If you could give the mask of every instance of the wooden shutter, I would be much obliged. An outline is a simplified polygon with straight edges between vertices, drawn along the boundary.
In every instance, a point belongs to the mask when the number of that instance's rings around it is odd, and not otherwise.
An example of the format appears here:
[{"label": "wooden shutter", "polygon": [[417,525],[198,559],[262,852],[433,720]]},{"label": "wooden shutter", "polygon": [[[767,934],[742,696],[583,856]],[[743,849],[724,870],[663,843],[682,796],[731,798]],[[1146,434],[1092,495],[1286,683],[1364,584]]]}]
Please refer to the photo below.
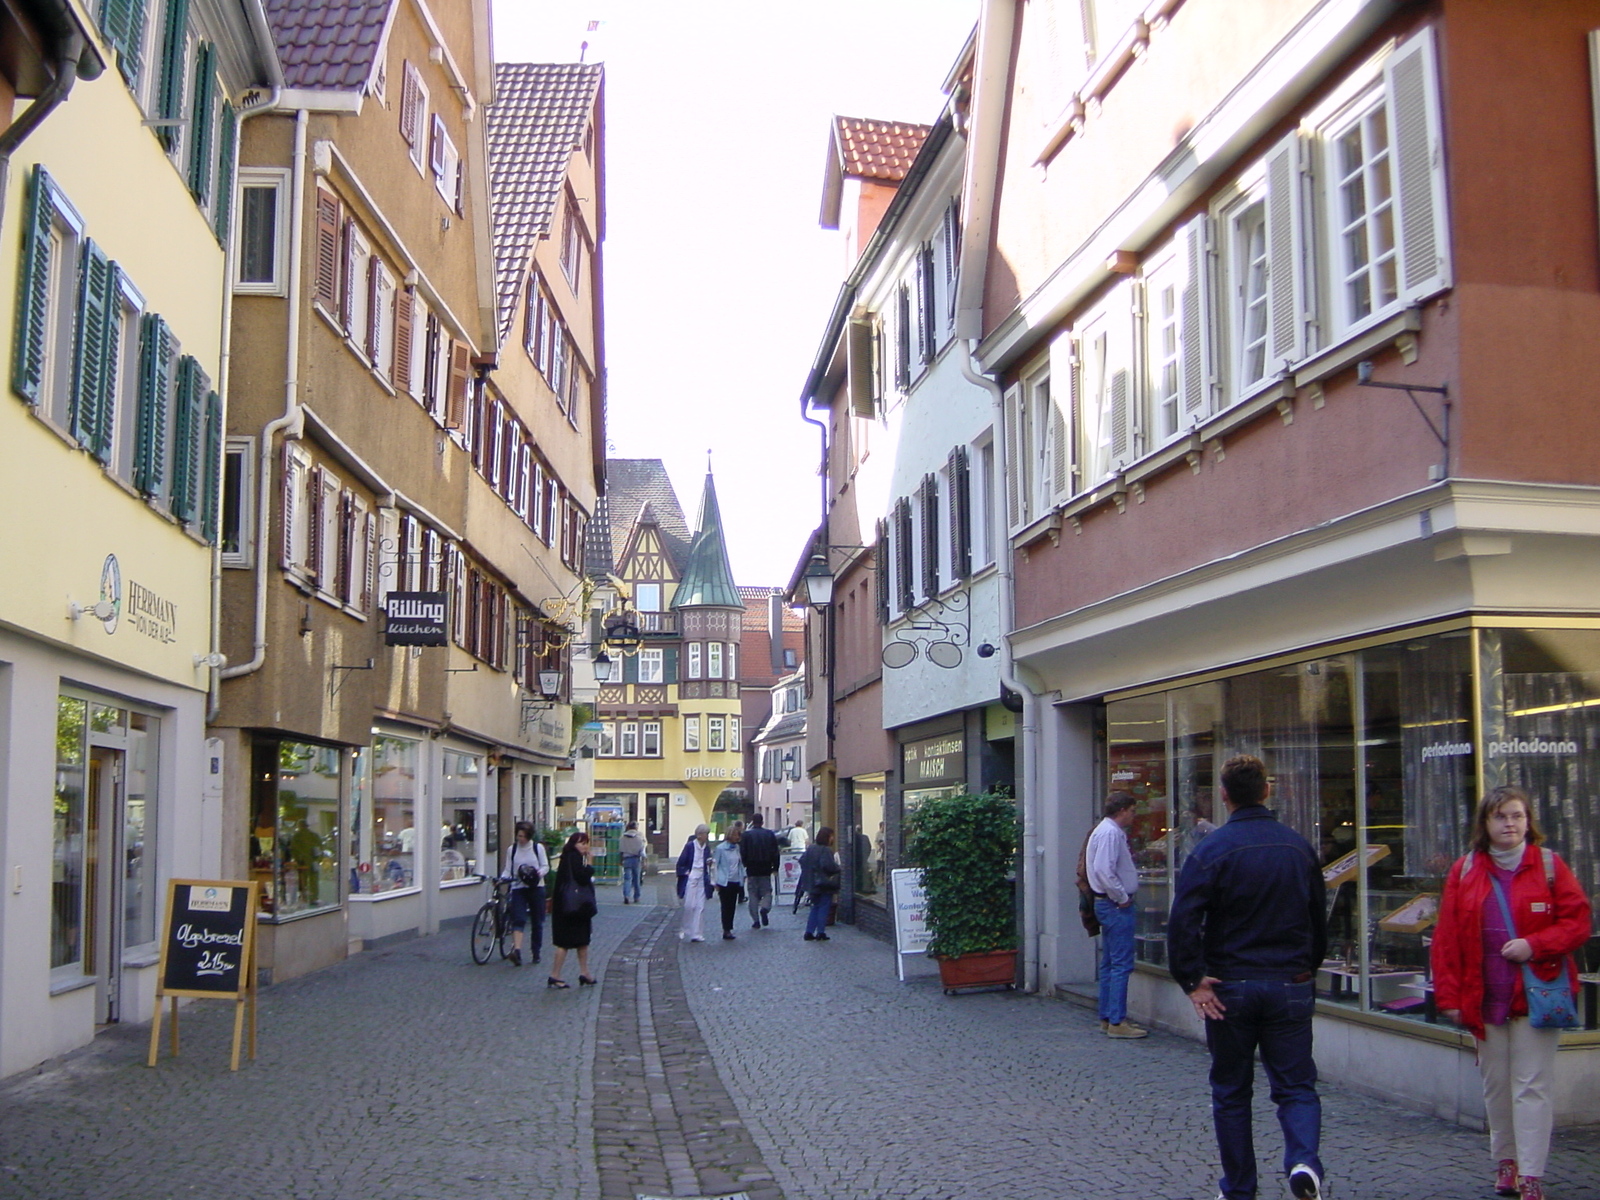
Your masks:
[{"label": "wooden shutter", "polygon": [[1014,384],[1004,394],[1003,413],[1004,417],[1005,485],[1008,529],[1013,532],[1025,524],[1026,512],[1024,498],[1025,467],[1020,445],[1023,413],[1022,387]]},{"label": "wooden shutter", "polygon": [[923,243],[919,254],[920,296],[919,326],[921,337],[921,358],[924,363],[931,362],[936,356],[939,344],[935,254],[931,243]]},{"label": "wooden shutter", "polygon": [[137,90],[137,83],[141,67],[141,55],[146,18],[145,0],[103,0],[100,9],[99,24],[108,44],[117,51],[119,69],[132,90]]},{"label": "wooden shutter", "polygon": [[950,550],[951,573],[953,581],[965,580],[971,573],[971,506],[969,457],[966,445],[958,445],[951,450],[947,462],[947,477],[949,482]]},{"label": "wooden shutter", "polygon": [[142,320],[139,401],[134,468],[134,486],[147,497],[162,496],[166,457],[166,425],[168,398],[172,383],[173,340],[168,326],[158,314],[147,314]]},{"label": "wooden shutter", "polygon": [[431,116],[428,160],[431,173],[436,182],[444,180],[445,160],[445,141],[447,136],[441,116],[436,113]]},{"label": "wooden shutter", "polygon": [[436,314],[429,312],[427,315],[423,363],[422,396],[427,411],[436,418],[440,415],[439,376],[439,364],[442,347],[442,327]]},{"label": "wooden shutter", "polygon": [[319,188],[316,194],[316,255],[314,271],[314,298],[332,315],[338,312],[339,247],[342,207],[338,197]]},{"label": "wooden shutter", "polygon": [[380,302],[384,269],[378,256],[374,254],[369,258],[365,284],[367,291],[367,327],[364,332],[365,348],[369,360],[375,368],[382,369],[378,361],[382,339],[382,306]]},{"label": "wooden shutter", "polygon": [[404,286],[396,290],[395,345],[395,358],[393,370],[393,380],[397,391],[412,392],[413,323],[415,302],[414,287]]},{"label": "wooden shutter", "polygon": [[526,278],[524,285],[524,299],[523,346],[530,359],[535,358],[535,351],[537,320],[537,296],[538,292],[537,277],[531,273]]},{"label": "wooden shutter", "polygon": [[890,554],[888,524],[883,518],[876,521],[875,534],[874,564],[876,580],[876,599],[879,624],[885,626],[890,622],[890,577],[892,566]]},{"label": "wooden shutter", "polygon": [[113,267],[107,255],[92,240],[85,240],[82,252],[69,423],[72,436],[104,463],[108,456],[107,424],[109,399],[108,390],[113,380],[114,356],[108,357],[106,342],[115,301],[113,291]]},{"label": "wooden shutter", "polygon": [[292,443],[286,443],[284,447],[283,487],[282,500],[283,517],[281,555],[281,564],[284,569],[291,570],[300,566],[299,546],[296,532],[300,525],[305,501],[305,482],[303,478],[303,463]]},{"label": "wooden shutter", "polygon": [[912,609],[915,601],[915,588],[913,568],[912,519],[909,498],[902,497],[896,501],[894,512],[895,524],[896,593],[899,606],[902,611]]},{"label": "wooden shutter", "polygon": [[418,138],[418,123],[421,95],[420,81],[415,68],[407,61],[404,66],[399,118],[401,134],[408,146],[415,146]]},{"label": "wooden shutter", "polygon": [[[183,117],[184,71],[188,29],[188,0],[168,0],[161,40],[161,71],[157,89],[157,119],[177,123]],[[181,133],[180,126],[175,123],[158,127],[157,134],[169,154],[178,146]]]},{"label": "wooden shutter", "polygon": [[187,523],[195,517],[200,477],[200,441],[203,435],[200,407],[203,403],[198,362],[193,357],[185,355],[178,364],[172,446],[173,463],[169,509],[178,520]]},{"label": "wooden shutter", "polygon": [[343,490],[338,496],[336,521],[337,545],[335,551],[334,578],[331,590],[342,603],[349,604],[353,601],[352,589],[354,584],[355,540],[355,517],[352,494]]},{"label": "wooden shutter", "polygon": [[1134,306],[1135,294],[1131,281],[1126,281],[1109,297],[1108,306],[1105,421],[1110,470],[1114,472],[1128,466],[1138,455],[1142,424],[1135,387],[1136,329],[1138,315]]},{"label": "wooden shutter", "polygon": [[53,185],[43,166],[35,166],[29,184],[20,283],[17,302],[17,329],[15,337],[12,384],[15,391],[30,404],[39,404],[46,356],[46,340],[48,325],[54,208],[51,197]]},{"label": "wooden shutter", "polygon": [[375,566],[375,521],[364,500],[355,499],[357,519],[356,537],[357,541],[356,553],[358,585],[354,590],[352,602],[362,613],[371,612]]},{"label": "wooden shutter", "polygon": [[1209,416],[1212,404],[1212,363],[1210,347],[1211,310],[1209,286],[1210,246],[1210,224],[1203,213],[1188,222],[1180,231],[1179,253],[1185,268],[1179,299],[1179,427],[1186,429]]},{"label": "wooden shutter", "polygon": [[946,308],[942,318],[952,330],[955,316],[959,263],[961,228],[959,216],[959,198],[953,198],[944,211],[944,249],[945,253],[944,272],[946,283]]},{"label": "wooden shutter", "polygon": [[1446,186],[1432,30],[1425,30],[1396,50],[1384,66],[1394,167],[1400,271],[1401,302],[1412,304],[1450,284],[1446,215]]},{"label": "wooden shutter", "polygon": [[204,405],[203,452],[204,456],[201,510],[201,523],[202,535],[208,544],[215,545],[218,537],[222,465],[222,417],[220,399],[216,391],[208,391]]},{"label": "wooden shutter", "polygon": [[219,147],[217,157],[217,184],[214,209],[213,228],[219,240],[226,245],[228,241],[234,195],[234,166],[237,120],[231,102],[225,101],[222,105],[219,132]]},{"label": "wooden shutter", "polygon": [[355,290],[358,285],[356,263],[358,240],[358,228],[354,219],[346,217],[342,232],[342,253],[339,277],[340,317],[342,327],[351,338],[358,336],[358,331],[353,328]]},{"label": "wooden shutter", "polygon": [[209,200],[212,182],[215,113],[217,101],[217,82],[215,64],[215,50],[211,43],[201,41],[196,55],[190,126],[188,183],[190,190],[200,205],[204,206]]},{"label": "wooden shutter", "polygon": [[873,376],[872,323],[868,320],[853,320],[848,324],[847,341],[848,381],[852,409],[857,416],[869,418],[876,416],[876,401]]},{"label": "wooden shutter", "polygon": [[450,346],[449,369],[449,383],[445,426],[450,429],[460,429],[465,422],[469,382],[469,349],[466,343],[452,340]]},{"label": "wooden shutter", "polygon": [[912,350],[912,307],[909,287],[902,284],[896,292],[895,381],[897,389],[903,393],[909,388],[911,373],[910,369]]},{"label": "wooden shutter", "polygon": [[1275,375],[1305,357],[1306,304],[1303,259],[1305,236],[1303,225],[1302,174],[1303,147],[1298,133],[1290,133],[1268,153],[1266,165],[1267,187],[1265,210],[1265,233],[1267,257],[1267,302],[1268,334],[1266,375]]},{"label": "wooden shutter", "polygon": [[1070,334],[1062,334],[1052,343],[1050,353],[1050,375],[1046,389],[1035,388],[1028,399],[1035,426],[1043,440],[1041,460],[1041,477],[1037,491],[1044,507],[1058,503],[1072,494],[1072,465],[1071,408],[1072,386],[1076,365],[1076,342]]},{"label": "wooden shutter", "polygon": [[306,556],[304,565],[310,578],[321,589],[327,590],[327,582],[324,578],[323,532],[324,520],[324,507],[323,468],[314,466],[307,474],[305,495],[307,522]]},{"label": "wooden shutter", "polygon": [[928,474],[923,479],[920,490],[920,508],[921,582],[924,596],[931,599],[937,596],[940,590],[940,573],[939,569],[940,537],[938,514],[938,484],[936,475]]}]

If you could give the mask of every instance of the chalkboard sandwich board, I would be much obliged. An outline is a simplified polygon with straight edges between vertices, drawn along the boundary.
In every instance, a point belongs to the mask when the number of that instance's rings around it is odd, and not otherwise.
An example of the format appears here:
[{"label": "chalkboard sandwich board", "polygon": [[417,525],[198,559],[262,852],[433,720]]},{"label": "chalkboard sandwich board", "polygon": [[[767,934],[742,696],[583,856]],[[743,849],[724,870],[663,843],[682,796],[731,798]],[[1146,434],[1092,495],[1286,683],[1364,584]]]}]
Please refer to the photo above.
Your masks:
[{"label": "chalkboard sandwich board", "polygon": [[258,885],[249,881],[169,880],[167,911],[162,933],[156,1007],[148,1065],[155,1064],[162,1020],[161,998],[172,997],[172,1054],[178,1054],[177,996],[235,1000],[236,1006],[232,1068],[237,1069],[244,1004],[248,1002],[251,1016],[250,1057],[255,1058],[254,947]]}]

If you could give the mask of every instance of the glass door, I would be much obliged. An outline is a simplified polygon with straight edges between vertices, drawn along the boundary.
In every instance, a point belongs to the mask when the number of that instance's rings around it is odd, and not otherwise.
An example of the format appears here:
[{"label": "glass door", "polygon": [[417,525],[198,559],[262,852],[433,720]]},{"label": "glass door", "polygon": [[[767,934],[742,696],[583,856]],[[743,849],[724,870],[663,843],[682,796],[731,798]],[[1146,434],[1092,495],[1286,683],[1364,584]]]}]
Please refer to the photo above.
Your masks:
[{"label": "glass door", "polygon": [[121,908],[122,873],[114,868],[121,859],[124,838],[116,815],[123,811],[124,751],[99,745],[91,747],[86,810],[86,928],[85,972],[96,975],[96,1004],[97,1024],[115,1024],[120,1018],[120,993],[124,936]]}]

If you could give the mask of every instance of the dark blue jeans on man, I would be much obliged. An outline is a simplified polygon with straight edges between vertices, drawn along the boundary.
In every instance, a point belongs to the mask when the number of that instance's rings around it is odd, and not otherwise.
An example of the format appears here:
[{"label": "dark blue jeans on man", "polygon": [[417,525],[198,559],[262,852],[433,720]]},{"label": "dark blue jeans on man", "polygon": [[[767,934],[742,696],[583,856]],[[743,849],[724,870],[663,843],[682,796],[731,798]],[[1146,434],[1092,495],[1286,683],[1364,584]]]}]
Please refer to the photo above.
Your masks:
[{"label": "dark blue jeans on man", "polygon": [[623,875],[622,890],[624,900],[639,901],[641,896],[641,877],[642,855],[629,855],[622,858]]},{"label": "dark blue jeans on man", "polygon": [[1099,1016],[1114,1026],[1126,1021],[1128,981],[1134,967],[1136,907],[1132,902],[1121,908],[1108,898],[1098,897],[1095,901],[1095,913],[1102,926],[1099,979]]},{"label": "dark blue jeans on man", "polygon": [[1321,1110],[1316,1087],[1317,1073],[1312,1051],[1313,984],[1270,979],[1219,982],[1212,987],[1225,1009],[1222,1019],[1204,1022],[1212,1060],[1211,1075],[1214,1125],[1224,1171],[1219,1183],[1223,1200],[1254,1200],[1257,1194],[1257,1167],[1253,1144],[1251,1111],[1255,1052],[1259,1049],[1285,1142],[1284,1174],[1301,1163],[1324,1175],[1319,1153]]},{"label": "dark blue jeans on man", "polygon": [[539,963],[542,947],[546,900],[546,889],[542,886],[531,888],[519,886],[511,889],[509,896],[509,927],[513,930],[527,930],[527,947],[531,962]]}]

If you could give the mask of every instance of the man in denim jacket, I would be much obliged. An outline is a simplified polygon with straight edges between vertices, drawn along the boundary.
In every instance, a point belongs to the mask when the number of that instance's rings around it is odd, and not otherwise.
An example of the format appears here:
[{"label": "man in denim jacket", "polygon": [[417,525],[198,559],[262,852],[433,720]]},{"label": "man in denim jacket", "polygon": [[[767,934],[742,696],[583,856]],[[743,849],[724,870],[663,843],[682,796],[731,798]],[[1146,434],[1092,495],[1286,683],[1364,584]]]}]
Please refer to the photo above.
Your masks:
[{"label": "man in denim jacket", "polygon": [[1210,1053],[1213,1118],[1223,1167],[1219,1200],[1255,1200],[1258,1177],[1250,1126],[1255,1051],[1259,1048],[1285,1139],[1284,1169],[1296,1200],[1317,1200],[1322,1194],[1323,1167],[1318,1156],[1321,1114],[1312,1048],[1315,973],[1325,958],[1327,941],[1325,887],[1317,855],[1305,838],[1280,823],[1265,805],[1269,789],[1266,768],[1258,758],[1246,755],[1229,759],[1219,774],[1230,820],[1198,844],[1181,871],[1168,927],[1169,969],[1204,1020]]}]

